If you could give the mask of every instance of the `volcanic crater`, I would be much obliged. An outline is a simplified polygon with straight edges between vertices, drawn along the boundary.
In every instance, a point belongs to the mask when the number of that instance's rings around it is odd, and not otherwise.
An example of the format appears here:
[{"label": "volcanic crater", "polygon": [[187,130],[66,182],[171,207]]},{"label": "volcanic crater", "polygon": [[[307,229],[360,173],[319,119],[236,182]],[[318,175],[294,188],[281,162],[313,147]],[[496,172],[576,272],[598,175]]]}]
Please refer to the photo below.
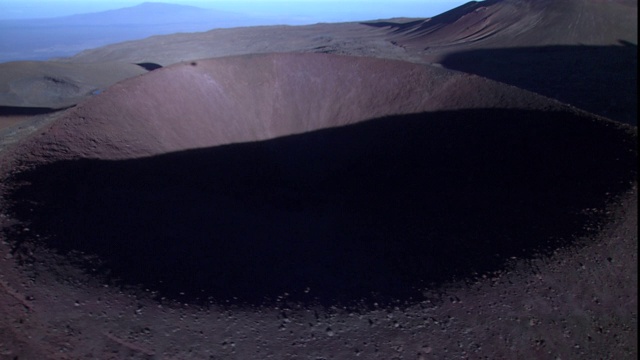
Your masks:
[{"label": "volcanic crater", "polygon": [[29,246],[41,246],[65,253],[86,253],[85,269],[116,283],[153,289],[163,296],[189,302],[212,301],[258,304],[273,301],[286,292],[295,301],[320,304],[419,301],[425,288],[455,280],[469,280],[487,272],[502,270],[512,258],[530,258],[570,244],[603,221],[589,209],[605,209],[608,200],[628,189],[635,178],[635,135],[629,128],[529,92],[470,75],[407,62],[322,54],[266,54],[193,61],[169,66],[117,84],[67,112],[41,133],[28,139],[5,160],[15,170],[5,177],[6,210],[20,225],[5,228],[17,254]]}]

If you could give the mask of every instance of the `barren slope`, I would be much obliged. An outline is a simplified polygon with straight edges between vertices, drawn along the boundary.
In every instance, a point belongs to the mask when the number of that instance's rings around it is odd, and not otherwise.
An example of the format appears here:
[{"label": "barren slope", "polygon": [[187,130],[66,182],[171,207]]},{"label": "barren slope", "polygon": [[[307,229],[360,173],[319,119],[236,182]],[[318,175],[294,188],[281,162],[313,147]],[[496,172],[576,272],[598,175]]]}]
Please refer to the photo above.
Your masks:
[{"label": "barren slope", "polygon": [[145,73],[146,71],[142,66],[120,62],[83,64],[75,64],[56,62],[20,62],[0,63],[0,113],[4,112],[2,108],[13,107],[21,107],[26,108],[33,107],[58,109],[74,105],[87,97],[98,93],[107,87],[119,81]]},{"label": "barren slope", "polygon": [[[275,297],[277,291],[300,294],[302,283],[318,289],[317,301],[359,301],[375,294],[383,298],[402,296],[418,297],[424,284],[495,267],[510,256],[530,256],[557,241],[568,241],[579,228],[569,225],[589,220],[573,214],[584,208],[602,208],[610,195],[625,190],[633,179],[634,139],[625,128],[580,112],[534,94],[477,77],[428,66],[388,60],[315,54],[269,54],[195,61],[167,67],[120,83],[67,112],[43,132],[25,141],[4,159],[7,169],[20,170],[6,179],[8,184],[31,184],[13,189],[10,212],[33,233],[48,239],[54,248],[94,253],[133,285],[139,280],[177,294],[182,286],[207,293],[211,284],[216,298],[244,295],[243,302]],[[190,261],[155,256],[178,245],[189,258],[192,253],[185,241],[201,247],[204,253],[221,251],[230,258],[255,258],[246,264],[220,262],[221,279],[193,277],[193,285],[165,278],[164,261],[182,263]],[[343,296],[328,290],[330,282],[313,269],[326,261],[355,265],[338,272],[350,272],[354,278],[343,285]],[[398,263],[379,254],[389,240],[400,241],[395,251],[449,258],[448,265],[421,264],[418,258]],[[123,245],[131,263],[151,261],[160,278],[137,279],[138,270],[123,271],[110,253]],[[206,257],[179,271],[171,265],[175,274],[206,273]],[[359,264],[380,262],[380,279],[370,271],[371,284]],[[252,291],[239,285],[251,282],[255,265],[267,277],[259,283],[274,285],[251,284]],[[479,244],[500,256],[470,260],[469,249],[481,255]],[[583,157],[585,148],[599,142],[600,157]],[[269,252],[282,247],[291,249],[284,259]],[[300,266],[297,281],[284,275],[297,273],[291,266]],[[351,259],[337,260],[344,246]],[[441,241],[445,235],[457,240],[446,245]],[[413,272],[407,284],[399,279]],[[226,293],[216,282],[228,284]],[[160,193],[165,200],[150,200]],[[198,206],[197,198],[210,199]],[[579,186],[581,177],[591,180]],[[399,285],[390,284],[395,274]],[[492,215],[484,207],[494,207]]]},{"label": "barren slope", "polygon": [[[71,110],[37,141],[23,146],[28,152],[45,154],[52,157],[78,157],[123,158],[238,142],[261,140],[334,126],[339,126],[385,116],[437,110],[480,108],[560,108],[560,104],[526,92],[477,77],[428,66],[396,61],[314,54],[268,54],[195,61],[177,64],[113,86]],[[31,146],[44,147],[36,151]]]},{"label": "barren slope", "polygon": [[493,0],[469,3],[430,19],[403,23],[379,22],[369,24],[390,30],[389,39],[428,62],[440,63],[445,67],[475,74],[542,94],[609,118],[634,125],[637,123],[637,2],[584,0],[538,1],[520,0]]},{"label": "barren slope", "polygon": [[[106,61],[171,65],[118,83],[56,116],[43,115],[23,133],[7,128],[11,136],[0,144],[0,354],[9,358],[97,358],[348,359],[352,358],[637,359],[637,128],[593,115],[522,88],[575,104],[628,123],[635,121],[634,44],[609,46],[618,28],[626,32],[636,1],[519,1],[503,0],[469,4],[431,23],[419,21],[404,27],[387,22],[378,27],[351,24],[223,30],[189,36],[178,35],[116,45],[77,56],[84,62]],[[434,53],[445,66],[479,74],[486,78],[433,66],[365,57],[372,56],[428,61]],[[345,53],[362,57],[315,54],[263,54],[211,59],[201,57],[273,51]],[[442,42],[432,54],[421,46],[420,37]],[[584,37],[591,46],[557,46]],[[601,22],[609,15],[621,17],[619,22]],[[613,31],[594,35],[600,24]],[[472,48],[478,44],[497,44],[495,48]],[[486,23],[475,15],[489,13]],[[50,102],[56,91],[40,99]],[[563,34],[564,25],[577,31]],[[576,73],[565,71],[569,61]],[[28,115],[45,109],[26,109]]]},{"label": "barren slope", "polygon": [[2,260],[1,325],[3,353],[26,358],[139,357],[305,358],[363,356],[367,358],[476,356],[495,358],[521,358],[535,352],[541,357],[634,358],[637,331],[634,269],[637,234],[633,221],[637,134],[630,128],[568,107],[535,94],[470,75],[405,62],[318,54],[269,54],[195,61],[170,66],[120,83],[63,114],[50,125],[2,154]]},{"label": "barren slope", "polygon": [[388,26],[394,30],[396,41],[409,46],[426,48],[426,54],[447,50],[461,51],[465,48],[481,48],[563,45],[614,45],[621,41],[637,44],[637,3],[624,1],[574,0],[488,0],[486,1],[472,1],[464,5],[429,19],[401,24],[387,23],[373,23],[374,26]]},{"label": "barren slope", "polygon": [[[542,94],[609,118],[631,124],[637,124],[637,3],[624,1],[568,0],[556,1],[493,0],[470,3],[430,19],[382,21],[364,23],[320,24],[305,26],[271,26],[214,30],[200,33],[159,36],[87,50],[66,60],[79,68],[91,67],[92,71],[108,77],[111,71],[105,67],[86,65],[105,61],[131,64],[142,63],[169,65],[177,62],[233,55],[276,52],[319,52],[405,60],[421,63],[439,63],[449,68],[475,74]],[[79,96],[66,88],[49,84],[50,91],[31,101],[30,106],[58,108],[60,103],[76,103],[91,93]],[[41,77],[58,78],[66,76],[57,70],[38,74],[24,74],[21,81],[31,87],[37,87]],[[17,106],[23,97],[34,96],[11,90],[0,97],[0,105]],[[5,65],[7,73],[22,73],[9,67],[25,67],[17,63]],[[95,83],[92,88],[101,88],[102,84]]]}]

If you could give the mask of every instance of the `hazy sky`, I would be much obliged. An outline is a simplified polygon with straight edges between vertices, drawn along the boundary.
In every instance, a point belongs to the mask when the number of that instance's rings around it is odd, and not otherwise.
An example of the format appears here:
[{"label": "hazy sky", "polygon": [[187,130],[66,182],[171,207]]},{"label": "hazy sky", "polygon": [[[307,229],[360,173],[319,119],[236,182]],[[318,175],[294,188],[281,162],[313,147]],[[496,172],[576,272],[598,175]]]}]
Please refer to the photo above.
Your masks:
[{"label": "hazy sky", "polygon": [[[257,15],[278,15],[290,17],[294,20],[306,19],[317,22],[326,21],[349,21],[406,16],[407,17],[431,17],[469,1],[463,0],[400,0],[396,1],[368,0],[195,0],[168,0],[160,2],[190,5],[206,8],[240,12]],[[81,13],[94,12],[138,5],[144,0],[127,0],[0,0],[0,19],[41,18],[62,16]]]}]

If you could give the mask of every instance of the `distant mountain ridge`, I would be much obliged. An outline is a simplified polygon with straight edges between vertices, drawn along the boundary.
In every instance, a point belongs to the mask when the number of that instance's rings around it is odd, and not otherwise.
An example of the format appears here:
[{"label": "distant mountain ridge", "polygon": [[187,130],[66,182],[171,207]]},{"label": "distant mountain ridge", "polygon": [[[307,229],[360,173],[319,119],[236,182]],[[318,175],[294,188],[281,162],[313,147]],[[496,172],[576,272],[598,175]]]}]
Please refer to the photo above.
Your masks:
[{"label": "distant mountain ridge", "polygon": [[50,19],[49,22],[63,21],[75,24],[100,25],[130,24],[145,25],[151,25],[177,23],[194,23],[218,21],[224,23],[247,19],[249,16],[233,12],[213,10],[192,6],[158,2],[145,2],[135,6],[92,13],[73,15]]},{"label": "distant mountain ridge", "polygon": [[169,3],[165,2],[144,2],[137,5],[115,9],[74,14],[70,15],[41,18],[9,19],[0,19],[0,24],[16,24],[47,25],[60,23],[87,24],[96,24],[94,22],[107,23],[111,24],[120,22],[123,23],[133,20],[137,23],[157,23],[169,21],[173,22],[177,21],[194,20],[186,18],[189,16],[197,16],[196,21],[200,18],[204,18],[214,16],[249,17],[246,15],[230,11],[207,9],[195,6]]},{"label": "distant mountain ridge", "polygon": [[84,50],[119,42],[141,39],[151,36],[177,33],[206,31],[216,28],[226,28],[264,24],[270,21],[277,24],[277,19],[265,19],[234,12],[204,9],[199,7],[157,2],[146,2],[136,6],[112,10],[44,19],[0,20],[0,62],[20,60],[45,60],[53,58],[70,56]]}]

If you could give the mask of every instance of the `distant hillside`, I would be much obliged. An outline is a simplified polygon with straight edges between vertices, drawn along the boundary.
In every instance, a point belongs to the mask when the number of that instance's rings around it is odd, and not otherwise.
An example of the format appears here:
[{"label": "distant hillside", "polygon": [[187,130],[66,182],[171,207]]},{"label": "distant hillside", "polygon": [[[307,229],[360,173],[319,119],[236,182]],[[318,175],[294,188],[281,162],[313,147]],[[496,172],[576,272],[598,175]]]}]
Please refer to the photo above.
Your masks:
[{"label": "distant hillside", "polygon": [[152,2],[148,2],[136,6],[114,10],[46,19],[16,20],[0,20],[0,62],[19,60],[46,60],[51,58],[71,56],[83,50],[102,46],[113,43],[144,38],[155,35],[169,34],[181,32],[193,32],[204,31],[216,28],[225,28],[243,26],[251,26],[270,22],[278,23],[277,19],[270,20],[233,12],[210,10],[189,6]]},{"label": "distant hillside", "polygon": [[475,74],[548,96],[600,115],[637,126],[637,66],[638,16],[637,1],[614,0],[486,0],[470,2],[429,19],[408,21],[369,22],[370,26],[389,30],[388,39],[410,52],[419,53],[424,61],[438,63],[447,68]]},{"label": "distant hillside", "polygon": [[[202,24],[211,25],[212,21],[221,24],[228,24],[235,22],[247,20],[248,16],[234,12],[205,9],[193,6],[156,2],[146,2],[135,6],[92,13],[73,15],[67,16],[35,21],[36,24],[53,25],[67,25],[71,26],[84,25],[154,25],[177,24]],[[27,21],[33,23],[34,21]]]},{"label": "distant hillside", "polygon": [[447,52],[455,44],[455,51],[459,51],[462,47],[475,48],[565,45],[614,45],[622,41],[637,45],[637,1],[613,0],[608,1],[594,0],[486,0],[484,1],[472,1],[429,19],[420,20],[407,23],[374,23],[370,25],[389,28],[394,35],[394,40],[403,45],[422,49],[426,55],[436,52],[440,55]]}]

